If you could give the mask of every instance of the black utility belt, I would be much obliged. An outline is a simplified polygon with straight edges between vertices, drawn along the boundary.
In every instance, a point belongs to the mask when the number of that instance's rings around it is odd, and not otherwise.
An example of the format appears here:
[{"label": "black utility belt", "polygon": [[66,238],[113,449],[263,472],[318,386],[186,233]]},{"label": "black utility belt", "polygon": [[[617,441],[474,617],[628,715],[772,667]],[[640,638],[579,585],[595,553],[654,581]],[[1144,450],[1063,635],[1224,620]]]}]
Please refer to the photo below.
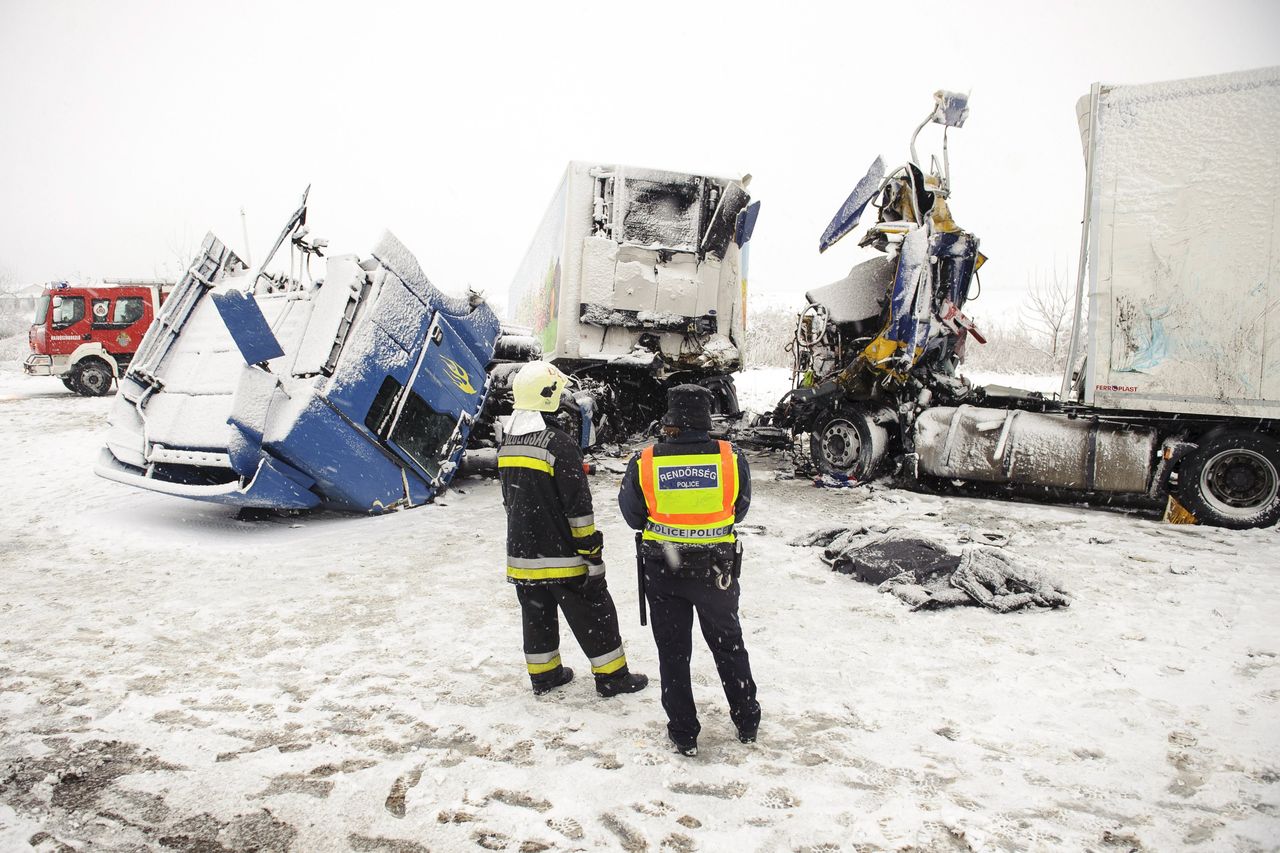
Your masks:
[{"label": "black utility belt", "polygon": [[738,578],[741,567],[741,553],[736,543],[722,543],[711,546],[678,546],[645,539],[642,548],[647,571],[665,576],[698,579]]}]

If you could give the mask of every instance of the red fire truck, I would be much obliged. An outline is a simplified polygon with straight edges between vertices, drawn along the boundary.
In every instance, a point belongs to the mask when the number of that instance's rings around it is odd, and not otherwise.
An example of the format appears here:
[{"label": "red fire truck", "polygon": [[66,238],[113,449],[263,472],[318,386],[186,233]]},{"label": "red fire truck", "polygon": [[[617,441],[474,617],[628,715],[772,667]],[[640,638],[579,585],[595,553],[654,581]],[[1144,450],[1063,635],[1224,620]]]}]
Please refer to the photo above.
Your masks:
[{"label": "red fire truck", "polygon": [[57,375],[69,390],[84,396],[101,396],[109,390],[114,380],[123,374],[173,284],[169,281],[108,279],[100,286],[71,286],[64,283],[49,285],[39,297],[29,339],[31,354],[24,363],[24,371],[30,375]]}]

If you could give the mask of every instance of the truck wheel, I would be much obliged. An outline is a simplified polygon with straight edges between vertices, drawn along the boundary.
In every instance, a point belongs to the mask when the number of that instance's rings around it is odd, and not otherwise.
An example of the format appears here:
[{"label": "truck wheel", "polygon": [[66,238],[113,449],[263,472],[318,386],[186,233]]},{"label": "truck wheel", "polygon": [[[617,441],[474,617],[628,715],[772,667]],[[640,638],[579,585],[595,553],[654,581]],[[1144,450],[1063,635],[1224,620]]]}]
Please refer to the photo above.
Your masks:
[{"label": "truck wheel", "polygon": [[1280,518],[1280,442],[1260,433],[1233,431],[1212,436],[1188,459],[1179,472],[1176,497],[1201,523],[1233,529],[1271,526]]},{"label": "truck wheel", "polygon": [[73,380],[78,387],[77,392],[84,396],[102,396],[108,392],[112,384],[113,376],[108,366],[96,358],[83,360],[72,374]]},{"label": "truck wheel", "polygon": [[83,394],[80,388],[77,379],[77,374],[73,372],[61,374],[60,379],[62,383],[69,390],[77,394]]},{"label": "truck wheel", "polygon": [[878,474],[887,449],[888,437],[886,430],[872,419],[869,414],[858,410],[846,410],[826,415],[819,419],[810,433],[810,450],[812,458],[821,472],[860,481],[870,480]]}]

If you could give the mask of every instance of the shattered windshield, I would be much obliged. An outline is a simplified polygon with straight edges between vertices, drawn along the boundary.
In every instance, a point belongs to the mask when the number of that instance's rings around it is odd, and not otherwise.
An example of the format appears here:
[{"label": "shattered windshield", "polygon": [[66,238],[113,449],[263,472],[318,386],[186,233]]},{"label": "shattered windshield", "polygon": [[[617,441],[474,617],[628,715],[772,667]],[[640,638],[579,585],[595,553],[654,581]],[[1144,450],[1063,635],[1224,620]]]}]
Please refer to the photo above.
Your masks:
[{"label": "shattered windshield", "polygon": [[405,387],[393,377],[388,376],[384,381],[365,419],[366,425],[378,436],[397,445],[433,479],[439,475],[443,455],[457,425],[456,419],[435,411],[418,395],[410,391],[404,395],[403,403],[397,416],[396,407]]},{"label": "shattered windshield", "polygon": [[702,231],[703,179],[691,176],[683,179],[658,180],[625,177],[626,196],[625,209],[622,214],[622,242],[642,246],[653,246],[684,251],[697,251]]},{"label": "shattered windshield", "polygon": [[455,429],[456,422],[454,418],[435,411],[417,394],[410,392],[390,439],[398,445],[433,478],[438,477],[446,446]]}]

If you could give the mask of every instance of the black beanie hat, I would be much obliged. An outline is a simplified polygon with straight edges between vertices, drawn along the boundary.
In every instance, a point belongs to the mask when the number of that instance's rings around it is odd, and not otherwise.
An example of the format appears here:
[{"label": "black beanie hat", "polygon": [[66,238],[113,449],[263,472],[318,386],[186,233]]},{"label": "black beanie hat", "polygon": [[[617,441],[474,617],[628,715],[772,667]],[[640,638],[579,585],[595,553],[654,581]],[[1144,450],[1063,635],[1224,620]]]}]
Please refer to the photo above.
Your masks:
[{"label": "black beanie hat", "polygon": [[706,388],[695,384],[682,384],[669,389],[667,395],[667,411],[661,421],[662,425],[694,430],[710,430],[713,425],[711,415],[712,395]]}]

